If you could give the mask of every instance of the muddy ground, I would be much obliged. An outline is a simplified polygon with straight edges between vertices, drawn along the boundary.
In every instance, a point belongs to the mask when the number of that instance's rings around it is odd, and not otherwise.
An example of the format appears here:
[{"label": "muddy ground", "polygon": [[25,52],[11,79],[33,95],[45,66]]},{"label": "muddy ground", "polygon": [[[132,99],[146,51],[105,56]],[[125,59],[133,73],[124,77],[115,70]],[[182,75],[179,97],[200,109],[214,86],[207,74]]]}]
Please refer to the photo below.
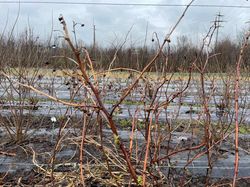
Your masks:
[{"label": "muddy ground", "polygon": [[[1,142],[0,149],[0,173],[1,177],[0,184],[4,186],[30,186],[34,185],[57,186],[80,186],[80,165],[79,146],[81,142],[81,131],[82,123],[76,118],[71,120],[58,136],[61,124],[65,124],[66,119],[62,119],[54,123],[53,127],[50,117],[43,117],[43,121],[41,126],[41,119],[34,117],[32,125],[28,125],[27,136],[22,141],[16,142],[8,136],[4,128],[0,129]],[[111,178],[106,165],[103,150],[110,151],[109,154],[113,154],[110,158],[119,160],[114,163],[120,163],[123,167],[111,163],[112,171],[117,176],[121,176],[120,184],[129,185],[129,175],[123,168],[125,164],[120,152],[116,146],[111,132],[106,124],[103,124],[103,144],[104,148],[100,146],[100,132],[98,127],[91,123],[88,129],[83,153],[84,157],[83,163],[85,180],[88,186],[108,186],[117,185]],[[206,155],[196,159],[183,169],[189,158],[203,151],[201,148],[193,151],[178,153],[159,163],[158,167],[154,164],[150,166],[156,178],[159,177],[158,186],[178,186],[182,185],[187,186],[203,186],[206,184],[207,164]],[[223,186],[230,186],[229,184],[232,179],[234,166],[234,147],[233,136],[231,135],[215,147],[212,152],[213,168],[210,174],[209,185],[226,184]],[[171,141],[166,140],[161,143],[160,157],[165,155],[169,152],[188,147],[192,141],[192,146],[200,145],[201,141],[200,137],[179,127],[175,132],[171,134]],[[247,176],[250,176],[250,136],[242,134],[240,136],[240,163],[239,178],[238,182],[239,186],[250,186],[250,181]],[[132,152],[137,161],[142,159],[144,154],[145,140],[145,132],[139,129],[135,133],[135,141],[139,147],[138,152]],[[119,125],[121,140],[129,147],[130,126]],[[151,152],[152,156],[155,149],[152,147]],[[141,166],[137,165],[137,169],[141,171]],[[53,176],[51,176],[51,171],[53,167]]]}]

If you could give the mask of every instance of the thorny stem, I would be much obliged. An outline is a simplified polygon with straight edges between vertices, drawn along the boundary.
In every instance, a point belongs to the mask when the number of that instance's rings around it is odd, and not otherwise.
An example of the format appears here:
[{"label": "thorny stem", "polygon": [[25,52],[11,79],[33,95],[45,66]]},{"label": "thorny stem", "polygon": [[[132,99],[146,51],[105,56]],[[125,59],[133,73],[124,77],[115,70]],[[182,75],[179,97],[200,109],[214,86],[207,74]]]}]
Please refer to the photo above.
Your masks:
[{"label": "thorny stem", "polygon": [[235,103],[235,140],[235,156],[234,167],[235,165],[234,171],[234,175],[232,185],[234,187],[236,186],[236,180],[238,175],[239,161],[239,144],[238,140],[239,136],[239,91],[240,71],[241,66],[244,53],[245,50],[248,45],[249,35],[250,37],[250,32],[249,30],[245,37],[245,40],[240,50],[240,55],[238,60],[236,64],[236,72],[235,89],[235,93],[234,97]]},{"label": "thorny stem", "polygon": [[[75,48],[70,39],[66,24],[66,23],[63,17],[58,18],[63,26],[64,33],[65,35],[65,39],[68,43],[70,47],[74,53],[76,57],[79,67],[82,73],[82,75],[85,81],[86,85],[88,85],[92,91],[96,99],[99,106],[100,110],[101,111],[108,122],[109,125],[114,135],[118,136],[118,133],[117,128],[112,118],[112,116],[105,107],[100,97],[100,94],[97,88],[93,85],[88,76],[85,67],[85,65],[81,59],[80,54],[80,52]],[[129,157],[128,153],[124,145],[120,140],[119,142],[119,146],[127,163],[128,167],[128,169],[135,183],[138,183],[137,179],[137,175]],[[89,57],[88,60],[90,60]]]},{"label": "thorny stem", "polygon": [[[201,62],[200,67],[197,67],[198,70],[200,74],[201,90],[201,95],[204,113],[204,141],[206,145],[206,149],[208,165],[207,175],[206,179],[206,183],[208,186],[209,180],[209,176],[208,176],[212,168],[211,158],[211,154],[210,147],[211,149],[212,139],[210,130],[211,122],[211,117],[208,105],[209,99],[209,98],[206,93],[205,83],[206,67],[211,57],[209,53],[208,49],[210,46],[212,38],[216,28],[215,25],[212,25],[209,29],[208,33],[207,34],[204,38],[203,40],[203,44],[201,49],[200,54],[202,54],[203,49],[206,48],[206,56],[204,64],[202,64],[203,61],[201,59]],[[209,39],[208,40],[208,41],[205,40]]]},{"label": "thorny stem", "polygon": [[[192,0],[185,9],[183,13],[169,33],[165,38],[162,44],[156,54],[153,58],[144,68],[139,74],[139,75],[132,85],[129,88],[126,92],[114,106],[110,113],[104,105],[100,93],[97,86],[91,82],[90,77],[87,73],[86,68],[88,64],[93,71],[93,69],[91,66],[92,62],[88,55],[88,53],[86,50],[87,56],[87,65],[84,60],[81,59],[81,54],[79,49],[74,47],[74,45],[70,39],[69,34],[66,23],[63,17],[58,18],[63,26],[64,33],[64,37],[74,54],[76,59],[73,63],[77,62],[83,78],[84,80],[84,84],[88,86],[92,92],[96,100],[97,106],[87,106],[80,103],[72,103],[66,102],[44,93],[27,84],[24,84],[17,82],[20,86],[26,87],[40,94],[44,95],[53,100],[70,106],[79,107],[85,108],[86,107],[98,109],[102,113],[104,117],[107,121],[114,135],[118,136],[118,133],[116,125],[113,119],[113,113],[115,110],[124,100],[131,92],[137,84],[138,82],[156,61],[162,52],[165,44],[170,42],[170,37],[180,22],[183,18],[190,5],[195,1]],[[127,151],[122,141],[119,141],[119,146],[127,163],[128,170],[136,184],[138,184],[137,175],[134,169]],[[86,123],[83,127],[82,134],[81,153],[83,150],[83,144],[85,140],[85,134],[86,130],[85,127]],[[80,165],[82,169],[83,156],[82,154],[80,157]],[[81,169],[81,177],[83,176],[83,172]],[[147,150],[149,150],[149,142]],[[147,165],[147,161],[143,164]],[[82,182],[84,185],[84,181],[82,178]],[[8,77],[5,73],[4,76]],[[144,158],[147,159],[147,156]]]},{"label": "thorny stem", "polygon": [[[189,159],[187,163],[185,164],[184,168],[185,168],[190,164],[196,159],[197,159],[206,154],[207,154],[207,152],[211,150],[217,145],[223,141],[227,139],[226,138],[233,132],[229,133],[223,137],[221,137],[221,139],[213,143],[213,145],[211,145],[210,149],[200,153],[196,154],[193,158]],[[206,144],[207,143],[204,143],[204,147]]]},{"label": "thorny stem", "polygon": [[151,129],[152,121],[153,117],[151,115],[150,120],[150,121],[148,129],[148,134],[146,135],[148,135],[146,139],[147,139],[146,150],[144,161],[143,170],[143,179],[142,186],[146,186],[146,175],[147,163],[149,151],[151,140],[151,136],[150,138],[151,134]]},{"label": "thorny stem", "polygon": [[82,132],[82,136],[80,148],[80,174],[81,182],[83,187],[85,186],[83,168],[83,156],[84,146],[86,134],[87,119],[87,115],[85,114],[83,114],[83,119],[84,117],[83,121]]},{"label": "thorny stem", "polygon": [[115,110],[124,100],[131,92],[137,84],[142,77],[143,77],[144,73],[148,71],[151,66],[155,63],[157,59],[160,55],[161,54],[164,47],[166,43],[170,43],[170,37],[185,15],[187,11],[190,6],[194,1],[195,0],[192,0],[186,7],[180,18],[178,20],[174,27],[171,30],[166,36],[163,42],[159,48],[156,54],[153,58],[144,68],[134,82],[127,90],[117,103],[114,105],[112,110],[110,114],[112,115]]},{"label": "thorny stem", "polygon": [[[61,103],[68,106],[84,108],[98,108],[97,106],[93,105],[87,105],[79,103],[68,102],[57,98],[37,89],[30,85],[24,84],[14,80],[12,82],[29,89],[32,90],[37,93],[47,97],[48,98],[56,102]],[[10,79],[10,76],[3,72],[0,72],[0,74],[4,75],[6,78]]]},{"label": "thorny stem", "polygon": [[[65,123],[61,122],[60,124],[59,131],[57,137],[57,138],[52,154],[51,161],[50,159],[51,167],[51,180],[54,187],[54,169],[55,165],[56,155],[58,151],[62,136],[62,132],[63,130],[67,125],[70,119],[69,117]],[[66,110],[64,117],[66,114],[68,110],[67,108],[67,111]]]},{"label": "thorny stem", "polygon": [[107,166],[108,170],[109,173],[111,177],[115,179],[115,184],[116,182],[117,186],[121,186],[120,185],[118,182],[117,178],[112,172],[112,170],[109,163],[109,159],[106,152],[104,148],[103,137],[103,126],[102,119],[99,113],[99,110],[97,113],[97,122],[99,125],[100,141],[100,146],[106,161]]},{"label": "thorny stem", "polygon": [[[109,113],[108,111],[105,107],[100,97],[100,94],[97,88],[93,85],[88,76],[86,70],[86,66],[81,59],[80,55],[80,51],[74,47],[74,46],[70,39],[69,34],[66,23],[62,15],[59,19],[59,20],[63,26],[64,33],[65,35],[64,37],[67,42],[74,53],[77,62],[82,73],[82,75],[85,81],[85,84],[89,86],[93,93],[96,99],[99,106],[100,111],[101,111],[108,122],[109,125],[114,135],[118,136],[118,134],[117,129],[112,117],[115,110],[123,101],[130,93],[137,84],[139,80],[143,77],[144,73],[154,64],[161,53],[164,47],[167,42],[170,42],[170,37],[180,22],[183,18],[190,5],[195,1],[193,0],[192,0],[185,9],[183,13],[177,22],[168,35],[166,35],[165,39],[162,44],[157,53],[154,57],[145,67],[134,82],[129,88],[126,92],[114,106],[111,112]],[[137,177],[137,175],[129,157],[128,153],[125,147],[121,141],[119,141],[119,146],[123,154],[128,166],[128,169],[132,177],[136,184],[138,184]],[[87,58],[89,64],[91,65],[91,59]],[[86,49],[85,52],[87,52]]]},{"label": "thorny stem", "polygon": [[[168,80],[167,81],[166,76],[163,81],[161,83],[156,89],[155,94],[154,92],[153,97],[149,107],[145,121],[145,137],[147,141],[149,130],[149,120],[151,113],[151,112],[155,110],[155,112],[158,108],[158,107],[155,109],[153,109],[154,104],[157,97],[157,93],[159,92],[160,88],[164,86],[164,85]],[[151,89],[150,87],[149,89]]]}]

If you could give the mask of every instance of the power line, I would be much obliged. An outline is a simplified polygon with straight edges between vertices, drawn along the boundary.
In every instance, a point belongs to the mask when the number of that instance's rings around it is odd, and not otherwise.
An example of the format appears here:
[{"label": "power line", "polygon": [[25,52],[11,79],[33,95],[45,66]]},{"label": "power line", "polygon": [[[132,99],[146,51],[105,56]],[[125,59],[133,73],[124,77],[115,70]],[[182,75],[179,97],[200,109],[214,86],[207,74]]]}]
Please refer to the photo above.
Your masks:
[{"label": "power line", "polygon": [[[0,4],[42,4],[46,4],[65,5],[86,5],[105,6],[131,6],[158,7],[185,7],[188,5],[186,4],[168,4],[142,3],[121,3],[103,2],[80,2],[72,1],[74,2],[62,1],[0,1]],[[208,4],[193,4],[189,6],[195,7],[208,8],[236,8],[249,9],[250,7],[250,6],[236,5],[226,5]]]}]

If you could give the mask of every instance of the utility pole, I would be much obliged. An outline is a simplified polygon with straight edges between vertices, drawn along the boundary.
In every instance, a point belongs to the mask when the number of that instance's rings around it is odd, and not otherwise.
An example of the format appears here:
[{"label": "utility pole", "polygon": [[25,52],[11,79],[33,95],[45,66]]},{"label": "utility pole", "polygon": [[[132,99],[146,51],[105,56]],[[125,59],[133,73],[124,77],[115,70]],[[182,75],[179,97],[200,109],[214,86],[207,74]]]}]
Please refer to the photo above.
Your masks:
[{"label": "utility pole", "polygon": [[96,58],[96,25],[94,24],[94,20],[93,23],[93,50],[94,58]]},{"label": "utility pole", "polygon": [[216,14],[215,21],[214,22],[216,31],[216,35],[215,46],[216,47],[218,42],[219,28],[223,27],[221,24],[221,23],[226,21],[222,20],[222,18],[225,16],[223,15],[219,12],[220,13]]}]

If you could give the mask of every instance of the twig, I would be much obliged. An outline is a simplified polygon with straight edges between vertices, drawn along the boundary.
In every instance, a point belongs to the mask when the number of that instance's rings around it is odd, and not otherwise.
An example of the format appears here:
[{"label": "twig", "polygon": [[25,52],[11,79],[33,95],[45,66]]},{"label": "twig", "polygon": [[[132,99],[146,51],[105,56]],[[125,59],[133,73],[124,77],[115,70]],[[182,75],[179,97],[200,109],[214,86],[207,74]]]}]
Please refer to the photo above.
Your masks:
[{"label": "twig", "polygon": [[0,155],[12,156],[16,156],[16,153],[10,153],[2,151],[0,151]]},{"label": "twig", "polygon": [[181,20],[182,20],[186,13],[186,12],[191,4],[195,1],[193,0],[187,5],[187,6],[184,11],[180,18],[179,18],[177,22],[173,28],[170,32],[170,33],[166,35],[165,39],[155,55],[148,63],[144,68],[136,79],[123,95],[119,100],[113,107],[111,113],[110,111],[111,116],[116,109],[124,100],[130,93],[137,84],[144,74],[144,73],[148,71],[150,67],[154,64],[162,52],[162,51],[164,47],[167,42],[169,43],[170,41],[170,36],[171,36],[173,32],[179,24]]},{"label": "twig", "polygon": [[240,90],[239,88],[240,74],[240,70],[243,58],[244,52],[247,46],[248,46],[248,42],[250,34],[250,31],[247,31],[249,32],[245,35],[245,39],[243,44],[240,50],[240,55],[238,60],[236,64],[236,71],[235,90],[235,94],[234,98],[235,104],[234,109],[235,107],[235,157],[234,166],[235,164],[234,175],[232,185],[234,187],[236,186],[236,182],[238,174],[239,162],[239,141],[238,143],[239,137],[239,94]]}]

